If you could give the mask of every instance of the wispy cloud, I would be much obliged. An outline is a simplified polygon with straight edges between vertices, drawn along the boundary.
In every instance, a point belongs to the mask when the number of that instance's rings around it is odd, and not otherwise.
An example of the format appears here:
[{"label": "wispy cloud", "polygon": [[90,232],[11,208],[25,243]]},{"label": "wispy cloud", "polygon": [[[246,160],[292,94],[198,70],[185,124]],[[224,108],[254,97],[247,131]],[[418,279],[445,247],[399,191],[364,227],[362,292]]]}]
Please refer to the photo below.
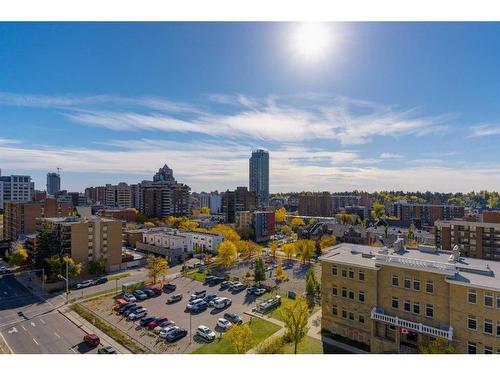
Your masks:
[{"label": "wispy cloud", "polygon": [[0,137],[0,145],[11,145],[18,144],[22,143],[22,141],[17,139],[13,139],[3,138]]},{"label": "wispy cloud", "polygon": [[[305,140],[326,139],[336,140],[345,145],[365,144],[380,136],[392,136],[397,137],[410,135],[421,136],[441,133],[447,129],[446,123],[454,119],[456,114],[442,114],[434,116],[421,116],[415,108],[403,109],[350,98],[324,95],[305,94],[300,96],[281,96],[271,95],[264,98],[259,98],[243,95],[208,95],[208,102],[202,106],[171,101],[165,98],[151,97],[131,98],[108,95],[82,97],[74,96],[47,96],[0,93],[0,105],[28,106],[55,109],[61,114],[72,121],[89,126],[101,127],[117,131],[152,131],[194,133],[231,138],[244,138],[256,140],[288,142],[301,142]],[[224,110],[216,107],[221,105],[225,105]]]},{"label": "wispy cloud", "polygon": [[480,125],[472,126],[471,129],[472,132],[470,136],[473,137],[483,137],[500,135],[500,125],[498,124],[484,124]]},{"label": "wispy cloud", "polygon": [[384,152],[379,155],[380,159],[398,159],[402,158],[402,155],[396,153]]}]

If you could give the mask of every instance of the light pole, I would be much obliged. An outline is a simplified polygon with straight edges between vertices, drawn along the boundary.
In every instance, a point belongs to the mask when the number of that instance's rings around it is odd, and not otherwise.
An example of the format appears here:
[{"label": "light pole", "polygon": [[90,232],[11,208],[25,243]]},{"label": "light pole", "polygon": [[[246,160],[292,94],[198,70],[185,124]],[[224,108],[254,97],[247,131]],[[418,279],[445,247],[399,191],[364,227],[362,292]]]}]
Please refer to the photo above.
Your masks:
[{"label": "light pole", "polygon": [[[192,340],[192,313],[190,309],[189,314],[189,327],[190,339],[189,343],[191,346]],[[188,289],[187,293],[189,297],[190,294],[190,291]]]},{"label": "light pole", "polygon": [[66,303],[70,302],[69,301],[69,270],[68,259],[66,259],[66,277],[62,276],[63,275],[58,275],[59,277],[60,278],[66,281]]}]

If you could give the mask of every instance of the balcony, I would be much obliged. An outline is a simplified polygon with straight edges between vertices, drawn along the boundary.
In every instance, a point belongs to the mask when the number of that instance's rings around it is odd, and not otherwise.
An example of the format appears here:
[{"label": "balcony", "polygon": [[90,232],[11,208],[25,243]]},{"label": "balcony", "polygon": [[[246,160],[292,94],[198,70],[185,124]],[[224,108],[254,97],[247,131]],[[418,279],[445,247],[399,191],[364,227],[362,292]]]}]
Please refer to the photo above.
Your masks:
[{"label": "balcony", "polygon": [[411,330],[417,332],[425,334],[436,337],[440,337],[446,339],[450,341],[453,339],[453,328],[449,327],[446,329],[441,329],[429,326],[423,324],[401,319],[396,316],[387,315],[384,310],[376,307],[374,307],[371,312],[371,319]]}]

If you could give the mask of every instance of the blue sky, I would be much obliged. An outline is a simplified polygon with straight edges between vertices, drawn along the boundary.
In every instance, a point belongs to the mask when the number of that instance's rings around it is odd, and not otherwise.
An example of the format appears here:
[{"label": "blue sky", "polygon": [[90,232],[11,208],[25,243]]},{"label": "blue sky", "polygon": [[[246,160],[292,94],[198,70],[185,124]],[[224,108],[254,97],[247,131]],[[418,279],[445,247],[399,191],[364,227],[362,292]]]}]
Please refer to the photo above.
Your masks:
[{"label": "blue sky", "polygon": [[39,189],[45,188],[45,173],[61,166],[63,188],[82,191],[87,186],[124,181],[132,183],[148,178],[166,162],[172,168],[177,179],[190,185],[194,191],[234,188],[248,183],[248,158],[253,148],[262,147],[271,151],[271,191],[327,190],[331,191],[392,189],[444,191],[498,190],[500,185],[500,47],[500,23],[335,23],[327,25],[330,41],[322,58],[308,60],[296,54],[291,37],[300,25],[295,23],[29,23],[4,23],[0,25],[0,165],[3,174],[32,174]]}]

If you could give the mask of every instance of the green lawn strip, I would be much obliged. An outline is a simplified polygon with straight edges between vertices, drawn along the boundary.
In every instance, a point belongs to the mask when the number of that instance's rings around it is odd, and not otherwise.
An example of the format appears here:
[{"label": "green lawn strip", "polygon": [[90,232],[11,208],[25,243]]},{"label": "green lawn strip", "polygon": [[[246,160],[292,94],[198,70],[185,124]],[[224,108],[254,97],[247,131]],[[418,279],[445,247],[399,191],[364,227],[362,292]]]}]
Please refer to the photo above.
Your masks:
[{"label": "green lawn strip", "polygon": [[[276,308],[268,312],[267,315],[268,317],[283,321],[282,317],[281,316],[282,305],[283,303],[293,301],[293,300],[289,298],[285,295],[281,295],[281,302],[282,304]],[[277,294],[275,293],[267,293],[262,296],[263,300],[263,301],[273,297]],[[319,305],[315,305],[309,315],[309,316],[313,314],[318,311],[320,307]]]},{"label": "green lawn strip", "polygon": [[195,271],[190,271],[185,274],[185,276],[192,279],[200,282],[204,282],[206,279],[206,274],[201,272]]},{"label": "green lawn strip", "polygon": [[108,276],[107,277],[108,281],[117,280],[127,277],[131,275],[130,273],[118,273],[120,274],[115,274]]},{"label": "green lawn strip", "polygon": [[[83,297],[81,296],[70,299],[70,302],[73,302],[84,299],[86,300],[89,299],[93,299],[99,297],[116,294],[116,289],[115,288],[93,293],[89,294],[83,294]],[[119,288],[118,292],[119,294],[121,290]]]},{"label": "green lawn strip", "polygon": [[88,310],[84,308],[77,304],[75,304],[70,307],[83,318],[108,335],[116,341],[122,345],[128,348],[132,351],[136,353],[146,353],[146,351],[133,340],[125,335],[120,331],[111,325],[102,320],[102,319]]},{"label": "green lawn strip", "polygon": [[[306,336],[299,344],[297,348],[297,354],[347,354],[351,353],[339,348],[338,348],[326,343],[324,343],[319,340]],[[294,347],[293,343],[287,343],[283,348],[283,354],[294,354]]]},{"label": "green lawn strip", "polygon": [[[279,330],[281,328],[274,324],[259,318],[254,317],[250,326],[251,330],[251,334],[248,347],[249,350]],[[212,343],[204,344],[193,352],[193,354],[234,354],[235,352],[231,343],[223,335],[221,340],[218,336]]]}]

